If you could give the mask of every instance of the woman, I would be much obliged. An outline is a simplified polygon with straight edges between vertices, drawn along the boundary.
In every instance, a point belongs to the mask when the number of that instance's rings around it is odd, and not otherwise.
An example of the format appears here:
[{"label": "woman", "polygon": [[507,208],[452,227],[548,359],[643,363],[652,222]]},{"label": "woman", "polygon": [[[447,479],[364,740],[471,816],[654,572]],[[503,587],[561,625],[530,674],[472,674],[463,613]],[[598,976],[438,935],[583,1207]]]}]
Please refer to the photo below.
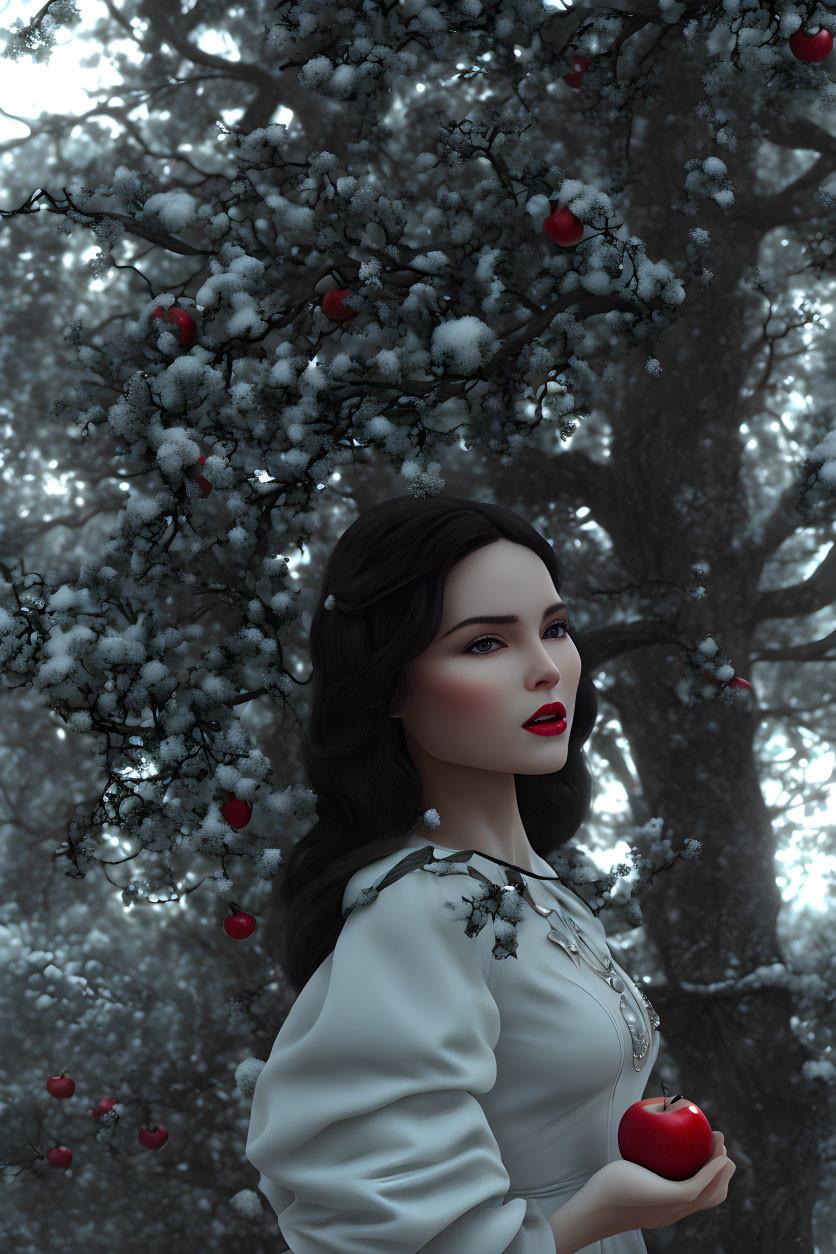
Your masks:
[{"label": "woman", "polygon": [[[592,782],[582,753],[597,713],[596,695],[562,597],[560,562],[548,542],[516,513],[499,505],[446,496],[420,500],[404,495],[366,510],[340,538],[327,565],[311,629],[313,685],[302,760],[318,800],[318,823],[291,851],[280,893],[286,911],[283,966],[298,995],[256,1084],[246,1151],[293,1254],[611,1254],[643,1254],[642,1226],[659,1226],[722,1201],[731,1171],[718,1133],[712,1159],[689,1181],[673,1182],[619,1158],[616,1133],[623,1111],[640,1099],[658,1051],[658,1017],[630,977],[612,962],[602,924],[542,857],[571,838],[589,812]],[[528,730],[545,705],[552,721]]]}]

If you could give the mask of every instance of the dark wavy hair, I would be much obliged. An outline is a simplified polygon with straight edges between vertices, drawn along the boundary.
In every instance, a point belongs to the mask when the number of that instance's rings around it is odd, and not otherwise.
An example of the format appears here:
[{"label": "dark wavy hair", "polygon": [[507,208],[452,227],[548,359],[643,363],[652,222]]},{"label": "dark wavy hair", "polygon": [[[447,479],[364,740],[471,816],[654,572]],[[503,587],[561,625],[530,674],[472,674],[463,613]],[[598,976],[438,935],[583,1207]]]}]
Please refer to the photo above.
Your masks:
[{"label": "dark wavy hair", "polygon": [[[310,629],[312,680],[309,716],[302,733],[302,763],[317,800],[317,822],[289,851],[278,890],[284,910],[280,962],[297,995],[334,948],[343,924],[342,901],[347,882],[357,870],[398,850],[422,820],[421,781],[406,744],[401,720],[389,716],[407,695],[405,665],[432,643],[441,622],[445,581],[452,568],[470,553],[503,538],[528,547],[543,560],[559,593],[562,565],[548,541],[516,512],[501,505],[444,495],[421,499],[406,494],[366,508],[339,538],[327,563]],[[529,843],[540,856],[559,848],[577,831],[591,809],[592,780],[583,750],[597,718],[597,692],[585,668],[582,642],[573,626],[570,632],[581,657],[582,667],[565,765],[555,773],[514,776],[519,810]]]}]

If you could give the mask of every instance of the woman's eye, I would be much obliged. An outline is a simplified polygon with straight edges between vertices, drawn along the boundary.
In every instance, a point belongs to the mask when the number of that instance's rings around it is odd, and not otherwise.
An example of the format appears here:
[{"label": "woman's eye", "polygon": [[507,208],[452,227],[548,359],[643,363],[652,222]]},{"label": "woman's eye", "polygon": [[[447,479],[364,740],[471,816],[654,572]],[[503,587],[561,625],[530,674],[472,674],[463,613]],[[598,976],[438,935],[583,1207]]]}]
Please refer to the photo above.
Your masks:
[{"label": "woman's eye", "polygon": [[[498,637],[494,636],[485,636],[479,638],[466,647],[463,652],[472,656],[493,656],[496,650],[485,651],[476,649],[477,645],[494,642],[502,643]],[[556,620],[545,629],[547,633],[554,628],[561,627],[564,629],[564,636],[554,636],[549,638],[557,640],[562,639],[568,632],[570,625],[569,620]]]}]

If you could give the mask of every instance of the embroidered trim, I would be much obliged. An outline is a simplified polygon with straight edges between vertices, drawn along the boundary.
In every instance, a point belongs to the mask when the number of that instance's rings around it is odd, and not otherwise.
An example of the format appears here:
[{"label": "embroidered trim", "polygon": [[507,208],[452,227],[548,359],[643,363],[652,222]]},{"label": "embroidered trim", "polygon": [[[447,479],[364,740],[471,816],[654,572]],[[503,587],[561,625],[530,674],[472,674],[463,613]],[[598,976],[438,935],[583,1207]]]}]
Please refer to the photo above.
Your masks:
[{"label": "embroidered trim", "polygon": [[457,922],[464,922],[466,936],[474,939],[481,931],[490,916],[496,940],[491,952],[496,960],[517,956],[517,927],[526,915],[523,897],[525,885],[521,875],[514,867],[507,866],[510,883],[502,884],[495,883],[477,869],[467,864],[477,851],[469,850],[436,859],[434,847],[430,845],[409,854],[358,896],[342,913],[344,920],[355,908],[373,903],[384,888],[417,868],[440,876],[467,873],[482,883],[472,897],[461,897],[461,905],[446,899],[444,906]]},{"label": "embroidered trim", "polygon": [[[472,897],[461,897],[461,905],[447,899],[443,904],[457,922],[464,922],[466,936],[474,939],[481,931],[490,916],[496,939],[491,953],[496,960],[517,956],[517,927],[526,916],[525,901],[538,913],[549,919],[551,926],[548,938],[561,946],[580,970],[581,958],[578,942],[594,957],[583,955],[584,963],[611,988],[620,994],[619,1009],[630,1031],[633,1044],[633,1064],[636,1071],[640,1071],[650,1050],[653,1033],[658,1030],[661,1020],[640,985],[634,981],[647,1010],[651,1028],[650,1040],[636,1021],[635,1015],[624,994],[629,991],[615,971],[609,952],[599,955],[571,918],[566,919],[562,911],[538,906],[531,898],[521,872],[513,865],[485,855],[480,855],[505,867],[509,882],[504,884],[493,883],[482,872],[468,865],[476,850],[455,852],[441,858],[435,858],[435,846],[429,845],[409,854],[360,894],[342,913],[344,920],[355,908],[372,903],[384,888],[417,868],[439,876],[466,873],[482,882]],[[576,940],[559,930],[552,919],[553,915],[571,927]],[[539,879],[561,879],[526,871]],[[636,1010],[642,1011],[636,1000]]]}]

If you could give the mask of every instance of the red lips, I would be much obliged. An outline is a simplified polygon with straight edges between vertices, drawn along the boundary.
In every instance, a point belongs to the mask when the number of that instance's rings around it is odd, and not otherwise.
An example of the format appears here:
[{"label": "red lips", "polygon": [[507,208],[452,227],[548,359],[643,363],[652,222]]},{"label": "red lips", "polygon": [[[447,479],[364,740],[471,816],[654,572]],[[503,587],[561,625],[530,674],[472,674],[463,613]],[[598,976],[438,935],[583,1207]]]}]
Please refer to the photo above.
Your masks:
[{"label": "red lips", "polygon": [[541,715],[549,715],[555,718],[560,718],[565,717],[566,712],[564,706],[559,702],[552,702],[542,706],[530,716],[522,726],[526,726]]}]

